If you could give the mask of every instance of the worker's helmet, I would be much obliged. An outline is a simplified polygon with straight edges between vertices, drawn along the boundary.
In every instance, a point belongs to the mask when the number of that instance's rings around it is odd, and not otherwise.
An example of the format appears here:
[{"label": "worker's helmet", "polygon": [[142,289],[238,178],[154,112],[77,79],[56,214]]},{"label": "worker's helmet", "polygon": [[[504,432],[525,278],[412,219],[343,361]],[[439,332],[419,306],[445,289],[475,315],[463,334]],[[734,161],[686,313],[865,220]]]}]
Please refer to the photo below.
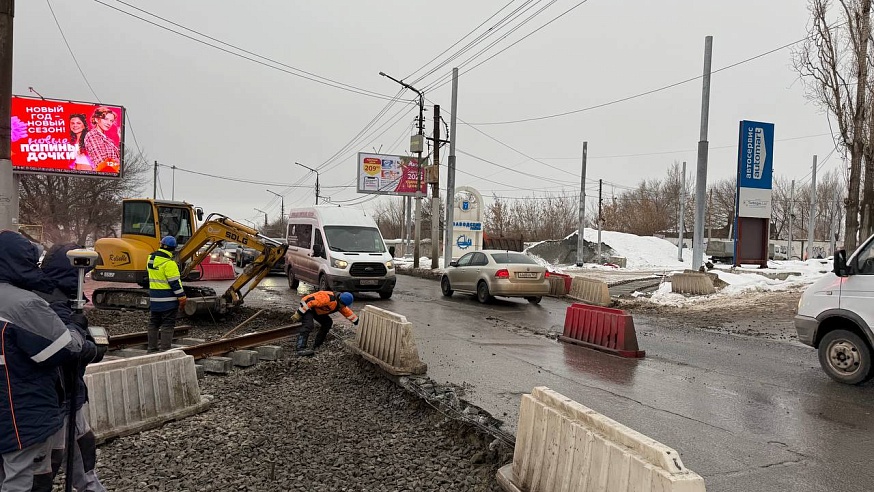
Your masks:
[{"label": "worker's helmet", "polygon": [[163,237],[160,244],[166,247],[171,249],[175,249],[177,245],[177,243],[176,239],[172,236],[167,236]]},{"label": "worker's helmet", "polygon": [[354,300],[354,295],[348,292],[342,292],[339,297],[340,302],[344,305],[347,306],[351,306]]}]

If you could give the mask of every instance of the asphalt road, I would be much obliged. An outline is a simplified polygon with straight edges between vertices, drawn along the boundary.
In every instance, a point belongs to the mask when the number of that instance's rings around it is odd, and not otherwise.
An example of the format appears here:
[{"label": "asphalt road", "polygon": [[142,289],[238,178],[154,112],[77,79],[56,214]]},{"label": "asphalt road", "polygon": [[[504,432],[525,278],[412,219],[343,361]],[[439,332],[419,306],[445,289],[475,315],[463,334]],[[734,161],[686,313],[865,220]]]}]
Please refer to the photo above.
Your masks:
[{"label": "asphalt road", "polygon": [[[467,294],[444,298],[436,281],[400,275],[394,298],[381,301],[376,294],[359,295],[354,306],[356,312],[368,303],[405,315],[413,324],[421,358],[428,364],[428,375],[437,382],[465,386],[467,400],[505,421],[505,429],[515,432],[520,396],[536,386],[546,386],[679,451],[686,466],[704,477],[709,492],[746,491],[874,491],[874,469],[870,465],[874,449],[874,385],[851,387],[831,382],[819,368],[815,351],[798,343],[727,334],[715,330],[635,315],[639,345],[648,353],[643,360],[623,359],[555,341],[554,336],[562,330],[567,301],[545,298],[539,306],[520,300],[502,300],[483,306]],[[269,277],[247,298],[246,304],[255,307],[293,307],[296,303],[283,277]],[[762,312],[761,327],[780,320],[768,320],[769,312]]]}]

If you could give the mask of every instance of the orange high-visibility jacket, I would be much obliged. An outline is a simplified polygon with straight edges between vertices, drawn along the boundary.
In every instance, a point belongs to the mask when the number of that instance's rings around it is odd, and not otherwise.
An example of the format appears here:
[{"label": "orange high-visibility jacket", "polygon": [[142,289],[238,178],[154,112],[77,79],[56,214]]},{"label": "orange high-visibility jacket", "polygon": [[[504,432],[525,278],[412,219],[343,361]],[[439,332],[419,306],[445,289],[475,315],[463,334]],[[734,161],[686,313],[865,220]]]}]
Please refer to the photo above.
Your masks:
[{"label": "orange high-visibility jacket", "polygon": [[312,309],[316,314],[325,315],[338,312],[350,321],[354,323],[358,318],[352,310],[339,302],[339,292],[319,291],[303,297],[300,302],[299,312],[303,314]]}]

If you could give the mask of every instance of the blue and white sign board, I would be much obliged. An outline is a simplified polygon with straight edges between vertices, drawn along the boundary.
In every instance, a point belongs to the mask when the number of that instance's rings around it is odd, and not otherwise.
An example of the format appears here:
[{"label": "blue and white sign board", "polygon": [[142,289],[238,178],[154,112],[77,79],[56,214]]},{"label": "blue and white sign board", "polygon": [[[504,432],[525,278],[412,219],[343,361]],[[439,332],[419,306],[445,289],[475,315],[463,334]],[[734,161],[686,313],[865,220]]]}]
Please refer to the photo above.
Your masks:
[{"label": "blue and white sign board", "polygon": [[454,204],[452,235],[452,258],[456,259],[471,251],[481,250],[483,241],[483,202],[480,193],[476,190],[470,187],[463,186],[456,189]]},{"label": "blue and white sign board", "polygon": [[774,124],[745,120],[740,122],[738,158],[738,173],[737,186],[738,190],[737,211],[737,217],[746,217],[770,219],[771,215],[771,201],[773,158]]}]

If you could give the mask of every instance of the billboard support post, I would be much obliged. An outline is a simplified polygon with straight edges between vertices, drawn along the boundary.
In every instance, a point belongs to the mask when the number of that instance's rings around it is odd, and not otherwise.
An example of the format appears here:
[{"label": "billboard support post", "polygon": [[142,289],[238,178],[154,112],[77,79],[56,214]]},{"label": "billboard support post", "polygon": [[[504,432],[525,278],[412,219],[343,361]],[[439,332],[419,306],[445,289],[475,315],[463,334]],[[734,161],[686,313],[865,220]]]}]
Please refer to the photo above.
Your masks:
[{"label": "billboard support post", "polygon": [[5,229],[18,231],[18,196],[19,190],[17,177],[13,172],[13,167],[11,159],[11,113],[13,42],[13,32],[14,0],[0,0],[0,94],[0,122],[0,182],[0,231]]},{"label": "billboard support post", "polygon": [[[439,223],[440,215],[439,210],[439,151],[441,142],[440,137],[440,105],[434,105],[434,128],[433,132],[434,148],[433,153],[434,157],[432,165],[438,171],[435,173],[438,179],[432,182],[431,219],[431,268],[436,270],[439,266]],[[421,173],[421,161],[420,163],[420,175]]]},{"label": "billboard support post", "polygon": [[455,152],[456,138],[456,121],[458,86],[458,68],[453,68],[452,77],[451,113],[450,126],[450,147],[448,160],[446,202],[445,212],[446,214],[444,238],[444,268],[448,268],[452,258],[452,247],[454,215],[455,185],[456,156]]}]

